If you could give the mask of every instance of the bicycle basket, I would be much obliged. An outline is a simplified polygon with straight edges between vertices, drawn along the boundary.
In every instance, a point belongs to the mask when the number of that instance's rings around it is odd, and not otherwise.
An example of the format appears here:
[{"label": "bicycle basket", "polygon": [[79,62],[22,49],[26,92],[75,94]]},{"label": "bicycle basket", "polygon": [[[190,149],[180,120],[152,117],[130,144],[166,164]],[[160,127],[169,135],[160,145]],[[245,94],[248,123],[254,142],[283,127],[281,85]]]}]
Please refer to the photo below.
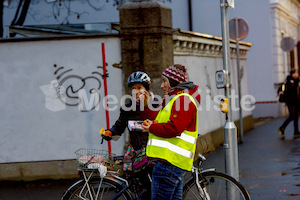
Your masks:
[{"label": "bicycle basket", "polygon": [[79,165],[79,169],[86,170],[94,169],[100,167],[100,165],[102,165],[106,166],[108,170],[113,170],[115,164],[113,156],[115,156],[115,154],[113,154],[109,155],[109,152],[105,150],[92,149],[88,149],[82,148],[75,152]]}]

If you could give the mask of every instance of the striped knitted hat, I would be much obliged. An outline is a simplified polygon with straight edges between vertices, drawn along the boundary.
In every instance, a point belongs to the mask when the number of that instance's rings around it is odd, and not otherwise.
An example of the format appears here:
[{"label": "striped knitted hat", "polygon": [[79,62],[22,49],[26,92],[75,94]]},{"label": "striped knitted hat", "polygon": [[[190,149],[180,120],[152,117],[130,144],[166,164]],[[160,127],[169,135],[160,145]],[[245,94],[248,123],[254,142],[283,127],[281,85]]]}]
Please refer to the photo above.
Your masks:
[{"label": "striped knitted hat", "polygon": [[188,75],[187,70],[185,66],[179,64],[175,64],[167,68],[162,74],[166,77],[168,78],[169,82],[171,87],[174,87],[180,83],[187,82],[188,80]]}]

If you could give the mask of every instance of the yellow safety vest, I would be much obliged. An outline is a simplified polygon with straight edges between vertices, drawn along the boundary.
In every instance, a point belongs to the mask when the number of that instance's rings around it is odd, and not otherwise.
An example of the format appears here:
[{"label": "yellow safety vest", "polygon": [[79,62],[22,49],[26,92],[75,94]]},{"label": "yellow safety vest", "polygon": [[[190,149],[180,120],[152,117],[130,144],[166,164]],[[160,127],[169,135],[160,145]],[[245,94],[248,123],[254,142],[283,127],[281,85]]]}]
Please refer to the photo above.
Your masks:
[{"label": "yellow safety vest", "polygon": [[[149,133],[148,143],[147,146],[146,153],[148,157],[160,158],[166,160],[173,165],[185,170],[190,171],[192,167],[198,133],[198,112],[197,113],[196,118],[196,122],[195,131],[190,131],[184,130],[181,136],[170,138],[166,138],[158,137],[151,133]],[[182,93],[177,95],[171,99],[169,103],[161,110],[159,112],[155,120],[159,123],[167,123],[170,119],[171,112],[173,104],[174,104],[175,100],[181,96],[188,96],[191,101],[193,102],[196,107],[197,111],[198,111],[197,106],[195,101],[193,97],[186,93]]]}]

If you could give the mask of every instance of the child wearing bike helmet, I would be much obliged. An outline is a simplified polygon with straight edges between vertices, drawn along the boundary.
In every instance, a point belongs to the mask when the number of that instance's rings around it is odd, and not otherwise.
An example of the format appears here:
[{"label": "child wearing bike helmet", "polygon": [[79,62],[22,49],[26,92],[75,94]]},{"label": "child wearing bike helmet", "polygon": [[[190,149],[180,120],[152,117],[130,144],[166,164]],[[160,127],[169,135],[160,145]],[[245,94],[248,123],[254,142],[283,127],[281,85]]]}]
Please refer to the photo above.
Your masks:
[{"label": "child wearing bike helmet", "polygon": [[[135,150],[139,150],[146,146],[148,137],[148,133],[144,133],[140,130],[134,129],[130,130],[129,123],[133,121],[143,121],[146,119],[155,119],[157,112],[152,109],[158,107],[159,103],[154,97],[153,93],[149,90],[151,80],[149,76],[145,72],[137,71],[131,74],[128,78],[127,82],[127,86],[131,89],[133,99],[132,99],[120,108],[120,114],[118,119],[115,123],[110,129],[106,130],[106,134],[101,136],[106,140],[117,140],[124,132],[127,127],[129,130],[129,143],[133,148]],[[106,136],[110,134],[112,136]]]},{"label": "child wearing bike helmet", "polygon": [[[154,120],[158,112],[152,109],[159,106],[157,99],[155,99],[153,94],[150,90],[150,84],[151,80],[149,76],[145,72],[137,71],[131,74],[128,78],[127,82],[127,86],[131,89],[132,93],[132,99],[120,108],[120,114],[118,119],[115,123],[110,129],[106,130],[104,135],[101,136],[106,140],[117,140],[122,135],[127,127],[129,131],[129,145],[127,153],[131,154],[144,151],[147,144],[148,137],[148,133],[146,133],[131,127],[131,125],[137,122],[140,123],[146,119]],[[136,171],[140,170],[133,167],[141,168],[141,166],[135,166],[131,165],[125,166],[124,164],[123,169],[125,171]],[[146,165],[145,161],[146,157],[142,159],[141,163]],[[106,136],[110,134],[112,136]]]},{"label": "child wearing bike helmet", "polygon": [[[159,103],[150,90],[150,84],[151,80],[149,76],[145,72],[137,71],[131,74],[128,78],[127,82],[127,86],[131,89],[132,93],[132,99],[120,108],[120,114],[118,119],[115,123],[111,128],[106,130],[104,135],[101,136],[107,141],[112,139],[117,140],[124,132],[127,127],[129,131],[129,143],[127,151],[124,156],[123,165],[123,171],[130,173],[134,172],[134,176],[138,177],[142,182],[145,188],[147,188],[147,192],[144,194],[142,199],[150,199],[151,195],[151,184],[147,175],[152,169],[148,167],[148,160],[146,154],[146,147],[149,133],[145,132],[141,130],[130,127],[133,124],[137,122],[142,122],[146,119],[154,120],[158,112],[153,109],[159,107]],[[147,172],[143,170],[147,170]]]}]

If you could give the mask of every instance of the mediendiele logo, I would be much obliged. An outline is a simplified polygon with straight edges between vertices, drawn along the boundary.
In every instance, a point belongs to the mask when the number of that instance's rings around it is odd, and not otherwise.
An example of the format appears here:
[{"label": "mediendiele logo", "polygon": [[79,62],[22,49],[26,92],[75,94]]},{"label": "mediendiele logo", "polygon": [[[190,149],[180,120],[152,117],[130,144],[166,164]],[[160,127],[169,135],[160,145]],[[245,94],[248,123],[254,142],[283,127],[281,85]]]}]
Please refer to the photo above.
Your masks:
[{"label": "mediendiele logo", "polygon": [[[100,90],[85,91],[85,89],[81,89],[78,91],[77,102],[78,110],[82,112],[88,112],[94,110],[99,111],[101,106],[102,106],[104,110],[113,111],[119,110],[120,106],[124,111],[134,111],[138,110],[143,111],[145,107],[144,101],[136,102],[135,97],[136,95],[133,91],[132,95],[124,95],[120,98],[114,95],[108,95],[103,98],[100,97]],[[55,112],[65,110],[67,105],[66,101],[66,97],[65,88],[58,84],[57,80],[53,80],[50,84],[41,86],[40,87],[45,97],[45,107],[49,110]],[[198,106],[198,110],[201,111],[203,110],[210,111],[212,110],[221,111],[220,104],[224,98],[227,98],[223,95],[216,95],[212,97],[210,89],[203,93],[199,88],[194,94],[190,94],[195,100],[198,94],[202,95],[201,96],[201,102]],[[251,95],[243,95],[240,102],[242,110],[247,111],[251,111],[255,109],[255,105],[256,99]],[[153,104],[160,104],[164,99],[160,96],[156,95],[152,95],[148,102],[148,108],[151,110],[158,110],[162,108],[162,105],[157,106],[153,106]],[[175,109],[177,110],[184,109],[184,111],[189,110],[190,98],[186,97],[181,99],[175,103]],[[238,96],[234,90],[232,90],[231,101],[231,109],[234,111],[239,111],[238,100]],[[171,96],[164,96],[165,106],[175,95]],[[131,104],[127,104],[125,103],[131,101]],[[182,105],[181,101],[185,101]]]},{"label": "mediendiele logo", "polygon": [[65,109],[66,109],[66,104],[62,102],[62,100],[65,101],[65,97],[60,96],[64,93],[64,89],[65,90],[63,86],[59,86],[57,80],[54,80],[50,82],[52,83],[46,85],[40,86],[40,88],[42,91],[45,97],[45,108],[49,110],[54,112],[61,111]]}]

